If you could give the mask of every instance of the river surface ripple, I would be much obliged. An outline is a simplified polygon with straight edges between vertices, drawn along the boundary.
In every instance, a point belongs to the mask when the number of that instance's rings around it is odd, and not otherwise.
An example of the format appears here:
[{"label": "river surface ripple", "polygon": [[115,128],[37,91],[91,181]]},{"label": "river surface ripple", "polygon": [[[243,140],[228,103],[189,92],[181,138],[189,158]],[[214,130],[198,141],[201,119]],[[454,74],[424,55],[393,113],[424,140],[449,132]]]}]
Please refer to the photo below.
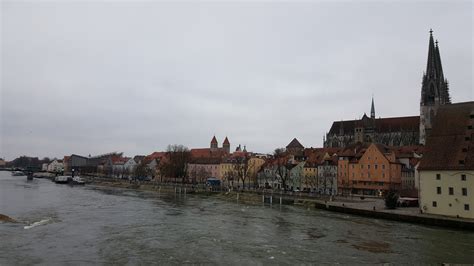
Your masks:
[{"label": "river surface ripple", "polygon": [[187,195],[171,195],[112,188],[102,188],[90,186],[81,187],[55,184],[48,179],[36,179],[28,182],[25,177],[12,177],[9,172],[0,172],[0,213],[21,220],[21,224],[0,223],[0,265],[37,264],[53,265],[75,264],[229,264],[233,265],[262,264],[298,264],[341,263],[347,264],[390,263],[474,263],[474,232],[462,231],[381,220],[290,206],[267,205],[251,206],[220,200],[210,197]]}]

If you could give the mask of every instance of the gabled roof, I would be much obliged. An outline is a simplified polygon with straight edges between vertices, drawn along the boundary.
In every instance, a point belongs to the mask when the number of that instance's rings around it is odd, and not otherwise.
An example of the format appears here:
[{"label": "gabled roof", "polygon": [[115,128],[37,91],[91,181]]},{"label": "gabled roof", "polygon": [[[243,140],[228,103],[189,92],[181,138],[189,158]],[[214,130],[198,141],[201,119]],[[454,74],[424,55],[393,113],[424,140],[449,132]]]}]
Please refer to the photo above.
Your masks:
[{"label": "gabled roof", "polygon": [[433,122],[431,133],[426,142],[425,151],[420,163],[419,170],[474,170],[474,103],[474,101],[461,103],[449,104],[440,106]]},{"label": "gabled roof", "polygon": [[160,160],[164,157],[166,156],[166,152],[153,152],[152,154],[145,156],[145,157],[142,161],[147,164],[148,163],[156,159],[157,160],[159,161]]},{"label": "gabled roof", "polygon": [[285,147],[288,148],[299,148],[303,149],[305,147],[295,138]]},{"label": "gabled roof", "polygon": [[137,155],[133,157],[133,158],[136,163],[140,163],[145,157],[144,155]]},{"label": "gabled roof", "polygon": [[218,142],[215,136],[214,135],[211,141],[211,143],[215,144],[213,143],[217,144]]}]

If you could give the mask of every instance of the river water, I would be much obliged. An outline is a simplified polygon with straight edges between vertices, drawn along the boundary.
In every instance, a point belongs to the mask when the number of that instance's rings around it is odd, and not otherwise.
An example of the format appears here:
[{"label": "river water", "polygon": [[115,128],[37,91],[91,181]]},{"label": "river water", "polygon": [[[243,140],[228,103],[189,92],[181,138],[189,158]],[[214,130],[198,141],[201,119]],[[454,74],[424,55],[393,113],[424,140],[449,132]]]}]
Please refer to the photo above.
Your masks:
[{"label": "river water", "polygon": [[203,196],[189,195],[170,195],[121,189],[86,186],[82,187],[56,184],[46,179],[27,181],[25,177],[12,177],[9,172],[0,172],[0,213],[24,222],[20,224],[0,223],[0,265],[37,264],[73,264],[185,264],[229,264],[234,265],[265,264],[355,263],[474,263],[474,233],[470,232],[366,218],[291,206],[250,206]]}]

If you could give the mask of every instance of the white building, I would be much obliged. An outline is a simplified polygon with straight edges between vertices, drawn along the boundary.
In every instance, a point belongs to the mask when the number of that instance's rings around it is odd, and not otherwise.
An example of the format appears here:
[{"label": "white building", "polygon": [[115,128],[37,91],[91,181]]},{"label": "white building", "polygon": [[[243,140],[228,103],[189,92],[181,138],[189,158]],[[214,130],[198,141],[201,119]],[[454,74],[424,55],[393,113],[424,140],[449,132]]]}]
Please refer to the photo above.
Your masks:
[{"label": "white building", "polygon": [[439,108],[434,121],[431,133],[426,142],[426,150],[418,168],[420,175],[420,207],[422,212],[427,213],[474,219],[474,115],[474,102],[461,103],[445,105]]},{"label": "white building", "polygon": [[47,171],[50,172],[62,172],[64,169],[63,161],[61,160],[55,159],[50,163],[48,164]]}]

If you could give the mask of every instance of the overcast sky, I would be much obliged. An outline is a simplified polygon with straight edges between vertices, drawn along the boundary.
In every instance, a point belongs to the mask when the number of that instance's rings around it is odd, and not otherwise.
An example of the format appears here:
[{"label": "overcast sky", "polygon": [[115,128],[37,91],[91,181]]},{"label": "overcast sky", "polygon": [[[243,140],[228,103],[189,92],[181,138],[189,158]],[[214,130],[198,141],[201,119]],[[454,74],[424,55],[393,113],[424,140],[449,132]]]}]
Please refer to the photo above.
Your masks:
[{"label": "overcast sky", "polygon": [[0,156],[10,160],[21,155],[59,157],[73,153],[85,155],[121,151],[130,156],[164,150],[168,144],[183,144],[190,148],[207,147],[214,133],[221,145],[225,136],[229,137],[232,150],[239,143],[256,152],[271,152],[274,148],[286,146],[294,136],[306,147],[321,147],[323,135],[328,131],[333,121],[360,118],[364,112],[370,113],[371,96],[375,97],[376,116],[385,117],[418,115],[422,75],[426,67],[429,33],[431,27],[439,44],[445,76],[449,81],[453,102],[473,101],[473,5],[471,1],[417,2],[408,1],[292,2],[250,2],[192,3],[88,1],[62,2],[26,2],[2,1],[1,8],[1,130]]}]

